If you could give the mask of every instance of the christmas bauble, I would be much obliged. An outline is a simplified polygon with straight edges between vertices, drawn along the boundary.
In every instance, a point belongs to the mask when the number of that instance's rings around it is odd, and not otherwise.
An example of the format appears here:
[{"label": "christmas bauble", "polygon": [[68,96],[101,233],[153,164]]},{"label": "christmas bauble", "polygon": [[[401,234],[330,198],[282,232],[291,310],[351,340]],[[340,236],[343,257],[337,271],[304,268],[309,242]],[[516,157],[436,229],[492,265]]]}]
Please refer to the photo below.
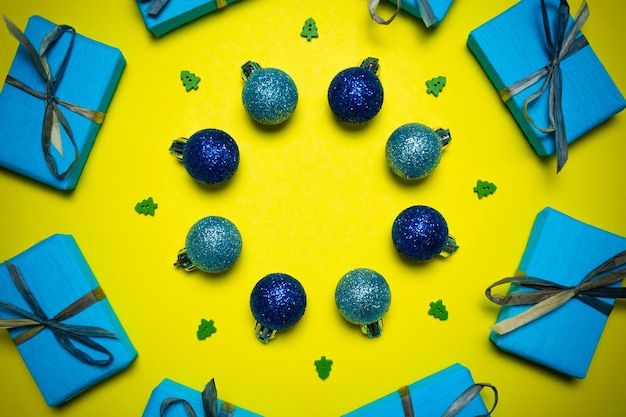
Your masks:
[{"label": "christmas bauble", "polygon": [[427,261],[439,255],[444,256],[448,256],[454,253],[458,247],[455,241],[448,234],[448,227],[445,219],[438,211],[430,207],[421,205],[416,205],[403,210],[397,217],[394,222],[392,228],[392,238],[394,245],[400,254],[411,260],[420,261]]},{"label": "christmas bauble", "polygon": [[215,273],[224,271],[231,267],[239,258],[242,248],[242,239],[239,231],[233,223],[225,218],[217,216],[209,216],[198,221],[191,227],[186,237],[185,248],[179,252],[177,262],[173,265],[182,267],[188,271],[199,269],[206,272]]},{"label": "christmas bauble", "polygon": [[384,277],[375,271],[365,268],[359,268],[349,272],[341,278],[336,288],[335,295],[336,304],[342,316],[349,322],[360,325],[363,332],[370,337],[379,337],[382,330],[382,317],[389,310],[391,299],[390,288]]},{"label": "christmas bauble", "polygon": [[242,92],[242,98],[244,107],[252,119],[259,123],[267,125],[275,125],[286,121],[293,113],[296,107],[298,99],[298,92],[295,84],[291,77],[282,70],[274,68],[261,68],[258,64],[249,61],[242,66],[243,77],[245,81]]},{"label": "christmas bauble", "polygon": [[434,130],[427,126],[417,123],[410,123],[401,126],[394,131],[390,136],[386,144],[386,157],[388,165],[395,174],[405,179],[414,180],[423,178],[431,174],[438,165],[442,156],[443,147],[449,143],[450,139],[449,131],[442,129]]},{"label": "christmas bauble", "polygon": [[328,91],[328,99],[331,110],[342,121],[353,124],[359,124],[368,121],[378,114],[382,106],[384,94],[382,85],[377,75],[378,71],[378,59],[374,58],[366,58],[360,67],[354,67],[346,69],[338,73],[331,82]]},{"label": "christmas bauble", "polygon": [[304,314],[306,306],[306,294],[301,283],[292,276],[282,273],[272,273],[259,280],[253,289],[250,298],[250,307],[253,315],[257,322],[255,329],[257,337],[261,342],[266,343],[275,336],[276,332],[288,329],[298,322]]},{"label": "christmas bauble", "polygon": [[189,138],[180,138],[173,141],[170,152],[184,163],[186,169],[190,176],[196,180],[208,184],[218,184],[224,182],[234,175],[238,167],[240,157],[238,146],[232,137],[224,131],[217,129],[204,129],[195,133]]}]

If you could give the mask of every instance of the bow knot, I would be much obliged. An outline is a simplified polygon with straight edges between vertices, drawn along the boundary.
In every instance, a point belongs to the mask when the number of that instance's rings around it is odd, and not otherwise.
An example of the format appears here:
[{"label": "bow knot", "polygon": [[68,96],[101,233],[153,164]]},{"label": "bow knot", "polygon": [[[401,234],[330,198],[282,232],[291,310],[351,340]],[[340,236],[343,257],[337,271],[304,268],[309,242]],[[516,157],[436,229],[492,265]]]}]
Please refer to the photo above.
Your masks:
[{"label": "bow knot", "polygon": [[[201,394],[202,399],[203,413],[204,417],[232,417],[235,410],[235,406],[227,402],[223,401],[219,411],[217,404],[217,393],[214,379],[211,379],[205,386]],[[166,412],[170,405],[177,403],[181,403],[183,406],[188,417],[197,417],[195,412],[187,400],[180,398],[168,397],[163,400],[160,407],[160,416],[164,417]]]}]

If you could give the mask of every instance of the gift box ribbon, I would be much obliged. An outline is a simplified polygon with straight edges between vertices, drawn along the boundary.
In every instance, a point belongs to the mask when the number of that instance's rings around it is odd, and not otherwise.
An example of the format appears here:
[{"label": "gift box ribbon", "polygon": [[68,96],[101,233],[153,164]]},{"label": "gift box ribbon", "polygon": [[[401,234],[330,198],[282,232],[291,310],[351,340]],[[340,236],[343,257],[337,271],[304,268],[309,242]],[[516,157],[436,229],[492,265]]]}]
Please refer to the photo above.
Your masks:
[{"label": "gift box ribbon", "polygon": [[[503,89],[499,92],[501,98],[505,103],[514,96],[540,81],[541,79],[545,79],[540,89],[524,100],[524,115],[530,124],[543,133],[549,133],[554,132],[557,157],[557,173],[561,170],[567,161],[568,155],[564,118],[562,108],[562,74],[560,66],[560,62],[588,45],[588,41],[583,35],[577,36],[590,15],[586,0],[582,2],[570,30],[566,33],[570,12],[569,6],[566,0],[561,0],[556,15],[555,40],[552,39],[551,31],[545,1],[541,0],[541,4],[544,32],[549,52],[550,60],[545,66],[510,86]],[[550,122],[550,126],[546,128],[537,126],[528,113],[528,106],[545,92],[549,85],[549,97],[548,114]]]},{"label": "gift box ribbon", "polygon": [[[45,328],[50,329],[60,345],[76,358],[87,364],[99,366],[106,366],[112,362],[114,356],[103,346],[91,339],[95,337],[118,338],[115,334],[99,327],[87,326],[62,323],[62,321],[74,316],[99,301],[106,298],[100,286],[89,292],[64,309],[51,319],[49,319],[26,284],[18,267],[7,261],[6,265],[13,283],[32,310],[32,313],[4,301],[0,301],[0,307],[8,310],[24,318],[18,319],[0,319],[0,328],[6,329],[31,327],[13,339],[16,345],[26,342]],[[87,353],[77,348],[70,340],[86,347],[104,354],[107,359],[95,359]]]},{"label": "gift box ribbon", "polygon": [[[157,16],[169,0],[138,0],[142,2],[151,1],[151,2],[146,11],[150,16]],[[226,0],[216,0],[217,8],[220,9],[227,6],[228,4]]]},{"label": "gift box ribbon", "polygon": [[[490,411],[486,415],[476,416],[479,417],[486,417],[491,415],[495,409],[498,401],[498,394],[497,390],[493,385],[486,383],[475,383],[468,388],[458,396],[441,417],[454,417],[471,402],[474,398],[478,396],[481,390],[486,387],[492,389],[494,393],[494,403]],[[399,393],[401,398],[404,415],[404,417],[414,417],[414,410],[408,386],[404,386],[399,389]]]},{"label": "gift box ribbon", "polygon": [[[102,123],[104,119],[104,113],[99,111],[93,111],[59,99],[56,95],[56,90],[64,72],[73,44],[75,29],[66,25],[59,25],[52,29],[42,40],[39,54],[35,49],[33,45],[21,30],[11,21],[3,15],[6,24],[10,32],[27,51],[32,63],[44,82],[45,86],[45,93],[37,91],[10,75],[7,75],[5,82],[35,97],[43,100],[45,104],[41,141],[45,160],[48,167],[55,177],[62,179],[68,175],[78,160],[79,152],[70,127],[59,106],[62,106],[98,124]],[[66,170],[60,173],[58,172],[57,165],[50,151],[51,144],[55,147],[61,156],[63,156],[63,150],[60,129],[60,125],[66,131],[74,148],[74,158]],[[56,74],[52,75],[46,56],[48,49],[66,33],[70,36],[69,45]]]},{"label": "gift box ribbon", "polygon": [[[233,404],[223,401],[218,413],[217,400],[217,394],[214,379],[212,379],[206,385],[201,394],[204,414],[204,417],[232,417],[236,408]],[[169,406],[176,403],[182,403],[186,412],[189,417],[198,417],[189,403],[186,399],[170,397],[163,400],[160,407],[160,416],[165,417],[165,413]]]},{"label": "gift box ribbon", "polygon": [[[386,20],[380,17],[376,12],[376,10],[381,0],[368,0],[368,6],[369,12],[372,18],[376,23],[383,24],[387,25],[393,21],[400,11],[401,7],[401,0],[397,0],[397,7],[395,11],[391,17]],[[417,6],[421,17],[427,27],[429,27],[436,22],[436,18],[428,0],[417,0]]]},{"label": "gift box ribbon", "polygon": [[[486,291],[487,298],[498,305],[525,305],[534,304],[530,308],[514,316],[496,323],[491,329],[495,332],[502,335],[510,332],[541,317],[558,308],[571,299],[575,297],[594,308],[601,313],[608,316],[614,306],[598,298],[626,298],[626,288],[608,286],[623,279],[626,275],[626,250],[610,258],[587,274],[578,286],[563,286],[544,279],[525,276],[511,277],[500,280],[489,286]],[[491,293],[492,288],[506,283],[511,283],[537,290],[533,292],[519,292],[513,291],[505,296]]]}]

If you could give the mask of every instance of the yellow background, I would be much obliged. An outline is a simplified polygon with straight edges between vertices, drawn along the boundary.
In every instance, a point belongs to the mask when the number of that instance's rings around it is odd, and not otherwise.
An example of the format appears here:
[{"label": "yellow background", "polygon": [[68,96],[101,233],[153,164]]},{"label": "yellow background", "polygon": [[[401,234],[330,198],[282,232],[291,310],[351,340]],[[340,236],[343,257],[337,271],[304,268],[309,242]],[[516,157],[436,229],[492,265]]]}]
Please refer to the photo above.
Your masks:
[{"label": "yellow background", "polygon": [[[55,232],[73,234],[140,355],[129,369],[85,392],[60,408],[48,408],[6,332],[0,333],[0,414],[4,416],[140,416],[154,387],[166,377],[199,390],[214,376],[221,398],[268,417],[341,415],[459,361],[471,370],[476,381],[492,382],[501,391],[496,417],[620,415],[626,369],[623,330],[626,326],[626,304],[618,302],[608,322],[586,379],[575,381],[498,350],[487,338],[500,309],[482,295],[489,284],[516,271],[536,213],[547,205],[611,232],[626,236],[626,201],[624,197],[626,113],[619,114],[570,146],[570,159],[561,174],[555,175],[556,160],[537,157],[465,43],[469,32],[516,2],[456,0],[440,26],[427,30],[420,20],[404,12],[389,26],[372,23],[365,1],[243,0],[156,39],[146,29],[134,1],[0,0],[0,10],[23,29],[29,16],[37,13],[56,23],[70,24],[84,35],[121,49],[128,63],[75,192],[60,192],[5,170],[0,171],[0,259],[12,257]],[[255,283],[271,271],[291,274],[303,283],[309,300],[305,315],[297,325],[264,345],[255,339],[248,298]],[[244,244],[240,259],[230,271],[213,277],[200,271],[188,273],[172,265],[191,225],[206,215],[226,216],[240,228]],[[436,172],[422,182],[408,183],[397,180],[387,167],[383,149],[390,133],[402,124],[413,121],[450,129],[453,137]],[[236,139],[242,158],[236,175],[222,187],[207,187],[193,181],[168,150],[172,140],[208,127],[223,129]],[[240,66],[248,60],[287,71],[297,84],[300,98],[294,116],[281,127],[268,128],[252,123],[241,103]],[[337,122],[327,104],[327,88],[334,75],[370,56],[379,58],[385,99],[381,113],[366,126],[351,129]],[[427,204],[442,212],[461,248],[454,256],[421,264],[406,262],[396,252],[390,238],[391,223],[401,210],[415,204]],[[393,296],[381,338],[369,339],[340,316],[334,304],[334,289],[343,274],[357,267],[373,268],[388,279]],[[591,17],[583,31],[622,92],[626,92],[624,7],[610,0],[590,0]],[[0,30],[0,78],[7,74],[18,43],[4,30]],[[218,332],[202,342],[195,337],[200,318],[213,319]],[[151,195],[159,206],[154,217],[136,214],[134,204]],[[494,195],[479,200],[473,190],[478,179],[491,181],[499,187]],[[427,315],[430,302],[442,299],[451,314],[446,322]],[[448,83],[438,98],[426,93],[425,81],[443,74]],[[186,69],[202,77],[198,90],[186,92],[178,76]],[[312,363],[323,355],[334,361],[328,380],[320,380]],[[320,37],[309,42],[299,34],[307,17],[315,18]],[[389,16],[394,8],[385,3],[379,13]]]}]

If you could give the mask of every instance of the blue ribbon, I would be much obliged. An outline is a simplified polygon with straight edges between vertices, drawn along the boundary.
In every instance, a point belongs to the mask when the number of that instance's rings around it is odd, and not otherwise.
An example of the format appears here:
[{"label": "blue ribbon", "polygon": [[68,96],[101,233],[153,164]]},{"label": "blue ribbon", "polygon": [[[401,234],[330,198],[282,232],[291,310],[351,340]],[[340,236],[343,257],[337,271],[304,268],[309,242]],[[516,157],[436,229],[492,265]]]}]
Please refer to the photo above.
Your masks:
[{"label": "blue ribbon", "polygon": [[[474,383],[459,395],[443,414],[442,417],[454,417],[470,403],[474,398],[478,396],[481,390],[486,387],[492,389],[494,393],[494,403],[490,411],[486,415],[476,416],[479,417],[487,417],[491,415],[497,406],[498,400],[498,391],[493,385],[486,383]],[[405,417],[414,417],[414,410],[408,386],[400,387],[399,393],[401,398],[404,416]]]},{"label": "blue ribbon", "polygon": [[[544,67],[499,92],[504,103],[517,94],[545,78],[543,85],[540,89],[525,99],[524,104],[524,114],[529,123],[543,133],[555,132],[555,144],[557,156],[557,173],[561,170],[567,161],[568,157],[565,123],[562,108],[562,74],[560,66],[560,62],[588,45],[587,39],[583,36],[577,36],[590,15],[586,0],[583,1],[572,26],[566,34],[570,13],[569,5],[566,0],[561,0],[557,11],[556,18],[555,38],[552,37],[545,1],[541,0],[541,6],[545,38],[548,46],[550,60]],[[543,94],[549,85],[549,106],[548,111],[550,126],[546,128],[537,126],[528,113],[528,105]]]},{"label": "blue ribbon", "polygon": [[[206,385],[201,394],[203,407],[204,417],[230,417],[234,414],[235,406],[227,402],[223,401],[219,411],[217,405],[217,394],[214,379],[211,379]],[[176,403],[181,403],[189,417],[198,417],[189,403],[186,399],[170,397],[163,400],[160,407],[160,416],[164,417],[167,410],[170,406]]]},{"label": "blue ribbon", "polygon": [[[33,45],[21,30],[3,14],[4,20],[10,32],[27,51],[32,63],[45,84],[45,94],[35,90],[8,74],[5,82],[45,102],[45,107],[41,137],[43,154],[47,165],[49,169],[56,178],[63,179],[68,175],[78,160],[79,152],[71,129],[59,106],[64,107],[100,125],[104,119],[104,113],[87,109],[59,99],[56,95],[56,90],[65,70],[68,59],[72,49],[75,33],[74,28],[66,25],[59,25],[52,29],[42,40],[39,54],[35,49]],[[62,156],[61,137],[59,123],[67,133],[74,149],[74,158],[66,170],[60,173],[58,172],[57,165],[50,151],[50,145],[53,144]],[[46,55],[50,47],[66,33],[70,36],[69,45],[56,74],[52,75]]]},{"label": "blue ribbon", "polygon": [[[30,328],[14,338],[14,343],[18,345],[28,340],[45,328],[50,329],[60,345],[76,358],[87,364],[99,366],[109,365],[113,361],[113,356],[105,347],[90,338],[96,337],[117,338],[115,334],[99,327],[86,326],[62,323],[62,321],[74,316],[105,297],[100,287],[89,292],[67,307],[50,320],[47,316],[26,284],[18,267],[7,261],[5,263],[13,283],[31,309],[32,313],[5,301],[0,301],[0,307],[8,310],[18,315],[22,319],[0,319],[0,328]],[[95,359],[87,353],[77,348],[72,341],[105,355],[107,359]]]}]

